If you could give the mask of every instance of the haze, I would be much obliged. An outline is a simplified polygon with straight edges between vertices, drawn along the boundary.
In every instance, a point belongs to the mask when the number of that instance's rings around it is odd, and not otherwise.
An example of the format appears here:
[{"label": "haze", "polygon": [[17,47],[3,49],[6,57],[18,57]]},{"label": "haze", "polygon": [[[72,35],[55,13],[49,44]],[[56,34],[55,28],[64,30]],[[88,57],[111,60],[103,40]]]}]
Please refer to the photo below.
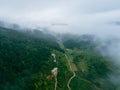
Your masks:
[{"label": "haze", "polygon": [[[6,0],[0,0],[0,20],[6,21],[9,22],[21,24],[23,25],[47,27],[51,30],[58,32],[68,32],[84,34],[84,33],[91,34],[95,34],[102,35],[100,34],[111,35],[115,35],[119,36],[120,30],[119,31],[120,28],[118,23],[115,23],[120,21],[120,1],[116,0],[72,0],[28,0],[10,0],[12,1]],[[66,25],[57,25],[59,24],[68,24]],[[56,27],[55,25],[53,26],[52,24],[56,24],[57,23]]]},{"label": "haze", "polygon": [[[94,34],[94,35],[102,37],[100,45],[98,45],[98,47],[103,54],[109,56],[111,56],[118,65],[119,67],[120,59],[119,61],[120,56],[120,0],[0,0],[0,21],[4,21],[10,23],[14,23],[22,25],[28,27],[44,27],[52,31],[62,33],[66,33],[85,34]],[[119,83],[120,79],[120,77],[119,76],[116,81],[116,75],[115,77],[113,74],[112,79],[113,77],[112,81],[118,83]],[[110,45],[106,44],[106,39],[109,40],[113,41]],[[105,51],[104,49],[103,51],[102,46],[106,45],[107,47]],[[119,39],[118,41],[114,42],[114,38],[115,38]]]}]

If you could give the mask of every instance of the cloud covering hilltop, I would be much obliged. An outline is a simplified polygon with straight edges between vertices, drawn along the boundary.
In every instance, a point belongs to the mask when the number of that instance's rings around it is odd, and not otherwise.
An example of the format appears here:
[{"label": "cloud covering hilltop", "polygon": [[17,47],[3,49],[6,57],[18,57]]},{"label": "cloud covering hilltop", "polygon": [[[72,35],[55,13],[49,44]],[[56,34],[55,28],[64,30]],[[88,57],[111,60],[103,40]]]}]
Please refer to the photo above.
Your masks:
[{"label": "cloud covering hilltop", "polygon": [[[119,37],[120,29],[119,24],[117,24],[115,23],[120,21],[120,1],[116,0],[99,0],[101,1],[95,0],[56,0],[58,1],[54,0],[19,0],[21,1],[15,0],[10,0],[12,1],[6,0],[1,0],[0,3],[0,19],[6,21],[17,23],[25,25],[33,26],[37,25],[38,26],[43,26],[47,27],[52,30],[59,32],[65,32],[80,33],[97,34],[102,35],[100,34],[111,35],[116,35],[116,33]],[[68,25],[66,26],[54,26],[52,25],[56,23],[63,23]]]}]

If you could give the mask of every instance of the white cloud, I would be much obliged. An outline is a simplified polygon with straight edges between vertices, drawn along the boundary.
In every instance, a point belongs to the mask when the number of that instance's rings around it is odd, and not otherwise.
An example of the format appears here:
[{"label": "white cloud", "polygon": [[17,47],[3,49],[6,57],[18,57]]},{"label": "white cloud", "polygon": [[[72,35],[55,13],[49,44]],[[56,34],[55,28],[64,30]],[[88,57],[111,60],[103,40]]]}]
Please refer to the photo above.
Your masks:
[{"label": "white cloud", "polygon": [[[103,34],[101,33],[108,34],[118,34],[120,27],[109,23],[113,22],[118,21],[120,20],[120,1],[116,0],[93,0],[50,0],[51,1],[47,0],[14,0],[8,1],[10,0],[0,0],[0,14],[1,20],[12,22],[25,24],[25,23],[29,24],[33,24],[42,26],[47,26],[52,30],[59,32],[65,32],[84,33]],[[57,27],[49,26],[54,23],[64,23],[69,25],[67,26],[55,26]]]}]

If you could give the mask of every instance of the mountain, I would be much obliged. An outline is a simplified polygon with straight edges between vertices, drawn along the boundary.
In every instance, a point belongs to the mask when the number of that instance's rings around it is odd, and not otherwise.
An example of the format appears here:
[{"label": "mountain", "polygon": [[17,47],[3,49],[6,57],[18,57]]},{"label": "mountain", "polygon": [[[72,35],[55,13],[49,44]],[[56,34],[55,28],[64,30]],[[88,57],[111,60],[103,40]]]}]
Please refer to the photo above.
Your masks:
[{"label": "mountain", "polygon": [[[65,72],[63,71],[60,75],[62,76],[59,78],[63,78],[66,77],[66,79],[69,74],[67,75],[64,74],[67,72],[69,73],[69,72],[66,67],[68,67],[64,64],[61,63],[65,62],[67,61],[62,61],[63,49],[62,51],[56,42],[56,39],[52,36],[48,34],[44,34],[43,32],[39,31],[36,30],[32,32],[28,31],[23,32],[10,29],[8,29],[0,27],[0,90],[43,90],[50,89],[54,88],[54,79],[48,80],[47,78],[50,74],[51,76],[51,70],[57,65],[53,62],[53,58],[51,57],[51,53],[55,52],[61,55],[62,56],[57,55],[56,59],[61,58],[61,62],[57,64],[59,64],[61,65],[59,71],[63,70],[62,68],[65,68],[66,72]],[[60,88],[62,88],[66,86],[63,84],[59,84]],[[66,82],[66,81],[65,79],[61,79],[58,81],[62,82],[62,81]]]},{"label": "mountain", "polygon": [[111,58],[103,56],[97,51],[96,51],[95,47],[97,46],[97,42],[95,42],[94,37],[95,36],[87,35],[78,36],[70,35],[61,35],[61,37],[58,37],[58,35],[52,35],[43,31],[35,30],[21,30],[23,31],[11,29],[3,27],[0,27],[0,90],[55,90],[69,90],[67,89],[76,90],[116,90],[117,86],[109,79],[109,75],[118,68],[114,66],[114,65],[111,59]]}]

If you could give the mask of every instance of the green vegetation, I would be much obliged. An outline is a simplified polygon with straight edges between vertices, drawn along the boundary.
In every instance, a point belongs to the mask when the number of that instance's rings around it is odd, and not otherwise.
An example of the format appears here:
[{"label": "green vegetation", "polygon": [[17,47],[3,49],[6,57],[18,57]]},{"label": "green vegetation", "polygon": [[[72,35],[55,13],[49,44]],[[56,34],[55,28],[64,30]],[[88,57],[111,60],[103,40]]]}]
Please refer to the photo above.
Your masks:
[{"label": "green vegetation", "polygon": [[[74,58],[74,62],[76,65],[78,69],[78,71],[76,73],[78,76],[79,77],[89,81],[90,82],[100,88],[104,90],[114,90],[114,85],[109,81],[108,76],[108,75],[112,73],[112,68],[113,66],[111,65],[112,63],[113,62],[104,57],[93,54],[83,51],[81,51],[80,55],[75,56]],[[108,86],[107,87],[107,88],[104,87]],[[113,87],[110,86],[112,85]],[[109,87],[108,85],[109,83]]]},{"label": "green vegetation", "polygon": [[[59,52],[55,52],[57,56],[56,59],[57,57],[58,63],[58,86],[57,90],[61,90],[65,89],[63,90],[68,90],[67,84],[68,80],[72,75],[71,71],[69,69],[68,63],[66,59],[64,54]],[[59,60],[60,60],[60,61],[59,62]]]},{"label": "green vegetation", "polygon": [[33,31],[20,31],[8,29],[0,27],[0,90],[53,90],[54,88],[54,82],[55,84],[54,78],[53,78],[49,80],[47,77],[51,74],[51,70],[55,67],[55,65],[51,56],[51,54],[53,51],[57,51],[58,56],[57,56],[59,68],[58,80],[59,82],[57,87],[61,89],[66,88],[67,77],[69,77],[69,71],[67,68],[66,62],[63,60],[65,60],[62,53],[64,51],[60,49],[58,44],[56,43],[56,39],[52,36],[51,35],[37,30]]},{"label": "green vegetation", "polygon": [[66,36],[63,38],[64,44],[67,49],[67,51],[66,53],[73,58],[73,62],[76,66],[77,67],[77,71],[75,71],[76,75],[76,76],[72,81],[70,85],[71,85],[72,90],[115,90],[115,86],[116,87],[111,81],[110,82],[109,75],[115,71],[116,71],[115,68],[114,64],[110,58],[103,56],[98,52],[95,48],[97,44],[94,42],[94,38],[92,36],[88,36],[85,35],[81,36]]},{"label": "green vegetation", "polygon": [[97,44],[94,40],[94,36],[92,35],[80,35],[82,36],[76,35],[71,35],[67,34],[69,35],[63,35],[63,42],[66,48],[71,49],[72,49],[76,48],[81,50],[92,51],[90,50],[94,51],[96,47]]},{"label": "green vegetation", "polygon": [[[49,34],[42,31],[37,30],[29,31],[23,31],[8,29],[0,27],[0,90],[54,90],[55,81],[55,77],[51,75],[51,70],[56,67],[58,68],[58,72],[57,79],[58,83],[57,86],[57,90],[68,90],[67,84],[69,79],[72,77],[74,71],[76,73],[75,77],[71,80],[70,85],[71,89],[74,90],[115,90],[115,85],[110,81],[108,76],[114,71],[115,73],[115,67],[110,59],[110,58],[102,56],[95,48],[96,48],[97,44],[94,40],[94,36],[88,35],[77,36],[71,35],[63,35],[63,40],[58,41],[55,37]],[[56,54],[56,61],[58,62],[54,62],[54,58],[51,56],[51,52]],[[71,72],[70,67],[68,61],[69,59],[73,72]],[[68,58],[68,60],[67,60],[65,56],[66,54]]]},{"label": "green vegetation", "polygon": [[92,84],[83,79],[81,79],[77,77],[75,77],[71,83],[72,90],[89,90],[87,89],[92,90],[97,90],[95,86]]}]

